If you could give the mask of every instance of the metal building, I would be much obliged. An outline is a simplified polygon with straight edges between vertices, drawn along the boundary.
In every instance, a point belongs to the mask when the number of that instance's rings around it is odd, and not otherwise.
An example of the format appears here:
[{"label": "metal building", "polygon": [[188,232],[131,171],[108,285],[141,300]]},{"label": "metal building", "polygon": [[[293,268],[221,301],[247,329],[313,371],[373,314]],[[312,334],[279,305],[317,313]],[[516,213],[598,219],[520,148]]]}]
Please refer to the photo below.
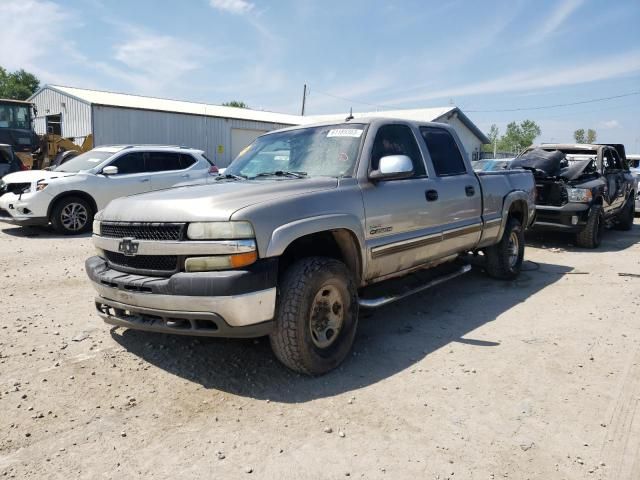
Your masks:
[{"label": "metal building", "polygon": [[[40,134],[49,132],[72,138],[80,145],[86,135],[93,134],[94,146],[109,144],[173,144],[202,149],[218,166],[226,166],[247,145],[261,134],[275,129],[318,121],[332,120],[341,121],[347,114],[312,116],[300,116],[198,103],[52,85],[46,85],[30,98],[37,110],[35,121],[36,132]],[[457,106],[450,107],[354,113],[354,117],[386,117],[449,123],[457,132],[472,160],[478,159],[482,144],[490,141]]]},{"label": "metal building", "polygon": [[[406,109],[387,111],[353,113],[354,119],[365,117],[381,117],[430,122],[435,122],[446,123],[450,125],[455,129],[471,160],[480,160],[481,145],[491,143],[488,138],[458,107],[452,106],[446,107],[427,108],[417,109]],[[344,119],[345,114],[339,115],[325,115],[304,117],[304,123],[309,123],[319,121],[327,121]]]},{"label": "metal building", "polygon": [[65,137],[73,137],[76,143],[81,143],[85,136],[93,134],[95,146],[109,144],[173,144],[202,149],[218,166],[226,166],[241,150],[258,136],[268,131],[301,123],[298,116],[246,109],[123,94],[52,85],[46,85],[30,98],[37,110],[35,128],[37,133],[42,134],[47,132],[56,133]]}]

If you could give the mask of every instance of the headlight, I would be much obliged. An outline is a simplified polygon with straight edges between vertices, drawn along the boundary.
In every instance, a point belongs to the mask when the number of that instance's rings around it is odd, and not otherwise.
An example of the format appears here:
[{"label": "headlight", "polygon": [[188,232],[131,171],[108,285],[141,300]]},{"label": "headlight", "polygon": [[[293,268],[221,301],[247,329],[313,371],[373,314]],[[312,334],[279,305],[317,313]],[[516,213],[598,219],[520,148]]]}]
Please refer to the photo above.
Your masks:
[{"label": "headlight", "polygon": [[567,188],[568,200],[570,202],[584,202],[584,203],[592,201],[592,194],[591,190],[587,189],[577,188]]},{"label": "headlight", "polygon": [[197,257],[187,258],[185,261],[185,272],[198,272],[209,271],[226,270],[244,267],[253,264],[257,259],[257,251],[243,253],[230,255],[224,255],[205,257]]},{"label": "headlight", "polygon": [[41,191],[45,189],[48,185],[48,183],[40,182],[39,181],[36,185],[36,191]]},{"label": "headlight", "polygon": [[187,238],[194,240],[220,240],[243,239],[249,239],[254,238],[254,232],[252,226],[249,222],[238,221],[236,222],[201,222],[189,224],[187,231]]},{"label": "headlight", "polygon": [[94,217],[92,230],[94,235],[100,235],[101,233],[101,223],[98,219],[97,221]]}]

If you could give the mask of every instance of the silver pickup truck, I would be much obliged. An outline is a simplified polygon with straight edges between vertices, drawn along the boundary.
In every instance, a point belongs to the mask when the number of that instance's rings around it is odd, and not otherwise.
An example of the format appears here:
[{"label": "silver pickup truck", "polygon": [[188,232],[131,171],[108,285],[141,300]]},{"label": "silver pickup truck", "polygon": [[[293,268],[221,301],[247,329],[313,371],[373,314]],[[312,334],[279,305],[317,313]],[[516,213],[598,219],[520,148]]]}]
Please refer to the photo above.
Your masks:
[{"label": "silver pickup truck", "polygon": [[[443,124],[372,118],[296,127],[265,134],[239,154],[223,175],[192,185],[117,199],[96,215],[92,232],[97,255],[86,260],[86,271],[98,293],[95,302],[98,314],[109,324],[147,331],[218,337],[253,337],[269,335],[276,357],[292,370],[313,375],[333,370],[347,356],[354,340],[360,307],[375,308],[469,271],[468,257],[482,262],[489,276],[510,280],[519,274],[524,253],[524,230],[533,222],[535,188],[532,173],[523,170],[475,174],[455,130]],[[414,285],[395,290],[399,277],[411,278]],[[432,274],[416,284],[425,272]]]}]

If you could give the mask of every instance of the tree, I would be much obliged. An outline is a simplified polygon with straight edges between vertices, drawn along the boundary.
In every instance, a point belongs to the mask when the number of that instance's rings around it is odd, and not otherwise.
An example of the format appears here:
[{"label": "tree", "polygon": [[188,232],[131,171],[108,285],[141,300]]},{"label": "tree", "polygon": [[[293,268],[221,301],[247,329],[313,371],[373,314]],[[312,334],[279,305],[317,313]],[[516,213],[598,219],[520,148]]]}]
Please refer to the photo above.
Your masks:
[{"label": "tree", "polygon": [[587,144],[595,143],[597,138],[597,132],[593,129],[588,129],[585,136],[585,130],[581,128],[574,132],[574,138],[577,143],[589,143]]},{"label": "tree", "polygon": [[525,148],[531,145],[534,141],[541,133],[540,127],[533,120],[524,120],[519,124],[515,122],[512,122],[507,125],[505,133],[500,139],[498,143],[498,150],[506,152],[519,153]]},{"label": "tree", "polygon": [[243,108],[248,109],[249,107],[246,103],[242,101],[241,101],[234,100],[222,103],[222,106],[232,107],[239,108]]},{"label": "tree", "polygon": [[38,90],[40,83],[36,76],[22,69],[12,72],[8,72],[2,67],[0,67],[0,98],[14,99],[19,100],[25,100]]},{"label": "tree", "polygon": [[487,135],[491,143],[482,146],[482,150],[485,152],[493,152],[494,147],[497,143],[499,135],[499,130],[496,124],[492,124],[489,132]]}]

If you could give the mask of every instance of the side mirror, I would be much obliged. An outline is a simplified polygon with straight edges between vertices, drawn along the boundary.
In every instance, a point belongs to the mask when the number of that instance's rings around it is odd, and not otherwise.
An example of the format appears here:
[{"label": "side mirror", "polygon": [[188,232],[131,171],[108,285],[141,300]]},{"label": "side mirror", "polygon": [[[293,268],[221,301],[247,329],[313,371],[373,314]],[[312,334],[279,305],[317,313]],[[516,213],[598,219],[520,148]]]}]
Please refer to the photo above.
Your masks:
[{"label": "side mirror", "polygon": [[107,166],[103,168],[102,173],[102,174],[106,176],[119,174],[118,173],[118,167],[114,166]]},{"label": "side mirror", "polygon": [[409,178],[414,174],[412,159],[405,155],[391,155],[380,158],[378,170],[371,171],[369,175],[370,180],[375,181]]}]

